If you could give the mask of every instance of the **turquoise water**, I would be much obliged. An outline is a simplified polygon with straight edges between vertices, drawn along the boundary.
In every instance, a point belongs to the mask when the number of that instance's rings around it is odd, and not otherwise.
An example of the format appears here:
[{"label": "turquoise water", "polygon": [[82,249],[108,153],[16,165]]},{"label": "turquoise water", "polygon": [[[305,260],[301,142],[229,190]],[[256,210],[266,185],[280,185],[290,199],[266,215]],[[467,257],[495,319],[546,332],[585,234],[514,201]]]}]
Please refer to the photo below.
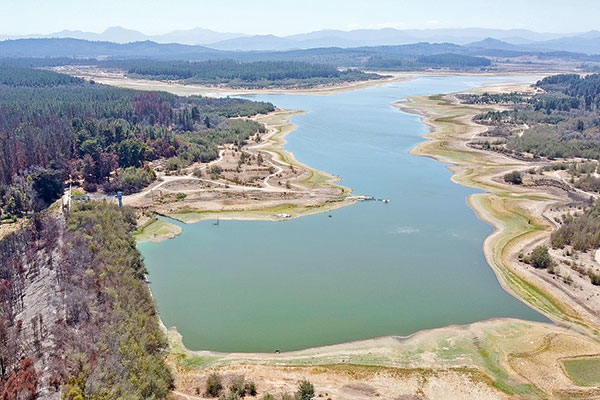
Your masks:
[{"label": "turquoise water", "polygon": [[428,130],[418,117],[401,112],[390,104],[409,96],[455,92],[503,78],[431,77],[374,88],[326,96],[280,95],[252,97],[272,102],[281,107],[309,112],[291,119],[299,128],[288,136],[288,148],[302,163],[343,177],[343,184],[353,189],[354,193],[389,199],[390,203],[364,202],[329,213],[282,222],[222,221],[217,228],[209,221],[183,226],[184,232],[178,238],[160,243],[140,243],[161,318],[167,326],[176,326],[189,349],[221,351],[264,352],[292,350],[389,335],[407,335],[423,329],[469,323],[496,317],[511,317],[540,321],[545,318],[504,291],[484,258],[481,244],[493,229],[480,221],[466,203],[466,198],[475,191],[450,182],[450,171],[437,161],[407,154]]}]

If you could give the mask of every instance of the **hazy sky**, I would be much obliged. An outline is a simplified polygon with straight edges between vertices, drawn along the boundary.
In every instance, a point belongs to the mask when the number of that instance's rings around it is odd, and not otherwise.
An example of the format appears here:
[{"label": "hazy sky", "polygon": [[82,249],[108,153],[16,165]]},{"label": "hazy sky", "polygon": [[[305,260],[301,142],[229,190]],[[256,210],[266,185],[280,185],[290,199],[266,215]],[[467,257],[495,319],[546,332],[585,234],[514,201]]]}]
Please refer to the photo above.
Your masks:
[{"label": "hazy sky", "polygon": [[600,28],[600,0],[312,0],[0,0],[0,34],[49,33],[65,29],[76,29],[95,32],[99,32],[110,26],[117,25],[141,31],[148,34],[164,33],[171,30],[201,27],[219,31],[284,35],[328,28],[348,30],[352,29],[392,27],[401,29],[416,28],[453,28],[460,27],[523,28],[543,32],[579,32]]}]

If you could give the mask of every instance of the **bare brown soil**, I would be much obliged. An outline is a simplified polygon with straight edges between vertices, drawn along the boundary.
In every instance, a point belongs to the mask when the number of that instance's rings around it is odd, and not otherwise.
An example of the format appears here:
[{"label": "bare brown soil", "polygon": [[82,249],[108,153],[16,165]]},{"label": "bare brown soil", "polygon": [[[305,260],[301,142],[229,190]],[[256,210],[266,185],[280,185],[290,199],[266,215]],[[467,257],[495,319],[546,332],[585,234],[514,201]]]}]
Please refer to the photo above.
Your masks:
[{"label": "bare brown soil", "polygon": [[387,337],[280,354],[224,354],[208,352],[192,352],[184,349],[176,330],[169,331],[173,352],[170,361],[176,373],[176,393],[183,397],[203,398],[206,379],[211,372],[221,375],[226,385],[232,377],[242,375],[256,383],[260,394],[269,393],[276,395],[293,392],[300,380],[307,379],[315,385],[318,397],[351,400],[379,398],[393,400],[405,398],[436,399],[505,399],[567,398],[594,399],[600,396],[600,388],[578,387],[564,373],[561,360],[579,355],[600,355],[600,343],[592,338],[552,325],[505,319],[498,319],[461,326],[453,326],[421,332],[406,338]]}]

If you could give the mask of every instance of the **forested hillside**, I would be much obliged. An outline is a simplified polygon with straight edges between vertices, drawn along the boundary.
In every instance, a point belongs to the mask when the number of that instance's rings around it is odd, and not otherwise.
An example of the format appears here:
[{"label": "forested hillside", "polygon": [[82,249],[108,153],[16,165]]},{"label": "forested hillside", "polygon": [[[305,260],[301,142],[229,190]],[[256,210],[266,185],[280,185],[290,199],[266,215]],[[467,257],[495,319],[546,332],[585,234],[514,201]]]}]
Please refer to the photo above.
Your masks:
[{"label": "forested hillside", "polygon": [[17,67],[12,66],[11,63],[0,64],[0,85],[11,87],[36,87],[40,88],[45,87],[52,87],[68,85],[78,85],[84,83],[81,79],[62,74],[53,73],[48,71],[38,69]]},{"label": "forested hillside", "polygon": [[[194,96],[184,98],[162,92],[143,92],[100,85],[48,71],[2,66],[0,73],[0,220],[11,220],[26,213],[40,210],[60,195],[63,182],[68,179],[84,183],[84,190],[94,191],[101,185],[109,192],[120,190],[132,192],[149,183],[153,176],[146,163],[161,158],[174,158],[178,165],[211,160],[218,156],[217,146],[226,143],[239,143],[264,128],[253,121],[229,118],[250,116],[274,110],[271,104],[231,98],[213,99]],[[137,178],[137,182],[121,182],[124,175]]]},{"label": "forested hillside", "polygon": [[155,307],[144,279],[145,269],[131,235],[136,223],[133,211],[102,202],[76,204],[67,219],[50,215],[38,215],[21,229],[0,241],[0,381],[0,398],[29,400],[39,397],[71,399],[132,399],[165,398],[172,387],[172,376],[164,362],[165,338],[160,329]]},{"label": "forested hillside", "polygon": [[501,136],[492,143],[488,141],[487,145],[496,150],[518,154],[529,154],[535,157],[546,157],[550,159],[579,157],[600,160],[600,74],[594,74],[583,77],[574,74],[551,76],[539,81],[536,85],[541,91],[534,95],[509,94],[505,95],[464,96],[465,102],[481,104],[503,104],[511,109],[506,111],[492,111],[479,115],[476,119],[481,123],[497,127],[487,135],[491,136]]}]

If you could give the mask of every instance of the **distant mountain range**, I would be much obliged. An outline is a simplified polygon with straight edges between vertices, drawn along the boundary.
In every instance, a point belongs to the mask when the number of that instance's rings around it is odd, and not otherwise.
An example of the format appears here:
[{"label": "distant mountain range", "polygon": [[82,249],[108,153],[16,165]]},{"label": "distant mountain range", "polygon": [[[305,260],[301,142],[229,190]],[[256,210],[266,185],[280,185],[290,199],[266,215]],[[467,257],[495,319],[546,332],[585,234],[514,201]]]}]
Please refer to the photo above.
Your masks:
[{"label": "distant mountain range", "polygon": [[111,27],[101,33],[66,30],[46,35],[34,35],[20,36],[0,35],[0,39],[45,38],[68,38],[126,44],[125,43],[150,41],[158,43],[175,43],[185,45],[201,45],[218,50],[231,51],[277,51],[331,47],[349,48],[369,46],[393,46],[423,42],[438,43],[450,43],[460,45],[468,45],[479,42],[483,46],[490,45],[481,42],[495,40],[497,46],[501,40],[504,50],[527,51],[566,51],[590,54],[600,54],[600,31],[569,34],[541,33],[519,29],[503,30],[479,28],[455,29],[421,29],[401,30],[389,28],[379,29],[365,29],[348,31],[334,30],[324,30],[281,37],[272,35],[247,35],[240,33],[223,33],[201,28],[175,31],[160,35],[146,35],[140,32],[120,27]]},{"label": "distant mountain range", "polygon": [[150,41],[145,41],[121,44],[105,41],[90,41],[81,39],[63,38],[43,38],[41,39],[20,39],[0,41],[0,57],[9,58],[70,58],[85,59],[89,58],[100,59],[106,59],[117,58],[121,59],[134,58],[179,59],[205,59],[217,57],[221,58],[224,52],[206,47],[172,43],[168,44],[161,44]]},{"label": "distant mountain range", "polygon": [[596,37],[592,36],[597,32],[591,32],[587,35],[583,35],[556,39],[545,41],[534,42],[522,44],[515,44],[491,38],[487,38],[481,41],[470,43],[465,47],[474,48],[479,48],[514,51],[525,52],[559,52],[564,51],[576,53],[591,54],[595,55],[600,54],[600,34]]},{"label": "distant mountain range", "polygon": [[511,43],[519,44],[563,38],[569,35],[538,33],[526,30],[501,30],[477,28],[461,29],[434,29],[412,30],[399,30],[391,28],[383,29],[366,29],[349,31],[331,30],[324,30],[303,34],[281,37],[270,35],[260,35],[229,39],[214,43],[205,44],[210,47],[223,50],[280,50],[303,49],[323,47],[338,47],[347,48],[352,47],[413,44],[419,42],[465,44],[491,37]]},{"label": "distant mountain range", "polygon": [[20,39],[0,41],[0,64],[7,58],[20,58],[25,60],[17,61],[39,66],[62,65],[78,62],[85,64],[93,63],[97,60],[112,62],[119,66],[119,60],[149,59],[168,61],[177,60],[200,61],[220,59],[231,59],[241,61],[300,61],[316,63],[326,63],[338,66],[351,67],[383,68],[394,60],[414,61],[423,56],[453,55],[508,58],[526,56],[538,56],[546,58],[558,58],[579,62],[600,62],[600,55],[589,55],[582,53],[558,51],[541,51],[529,49],[532,44],[518,45],[490,38],[464,45],[448,43],[420,43],[391,46],[365,46],[349,48],[331,47],[277,51],[270,50],[260,51],[245,51],[219,50],[203,46],[172,43],[167,44],[145,41],[121,44],[105,41],[94,41],[66,38],[47,38],[43,39]]},{"label": "distant mountain range", "polygon": [[66,38],[79,39],[91,41],[103,41],[123,44],[127,43],[145,41],[151,41],[159,43],[174,43],[192,45],[197,45],[211,43],[248,36],[241,33],[223,33],[201,28],[197,28],[186,30],[178,30],[160,35],[146,35],[138,31],[132,30],[117,26],[108,28],[103,33],[96,33],[74,30],[65,30],[45,35],[41,34],[21,35],[0,35],[0,40],[11,39],[42,38]]}]

